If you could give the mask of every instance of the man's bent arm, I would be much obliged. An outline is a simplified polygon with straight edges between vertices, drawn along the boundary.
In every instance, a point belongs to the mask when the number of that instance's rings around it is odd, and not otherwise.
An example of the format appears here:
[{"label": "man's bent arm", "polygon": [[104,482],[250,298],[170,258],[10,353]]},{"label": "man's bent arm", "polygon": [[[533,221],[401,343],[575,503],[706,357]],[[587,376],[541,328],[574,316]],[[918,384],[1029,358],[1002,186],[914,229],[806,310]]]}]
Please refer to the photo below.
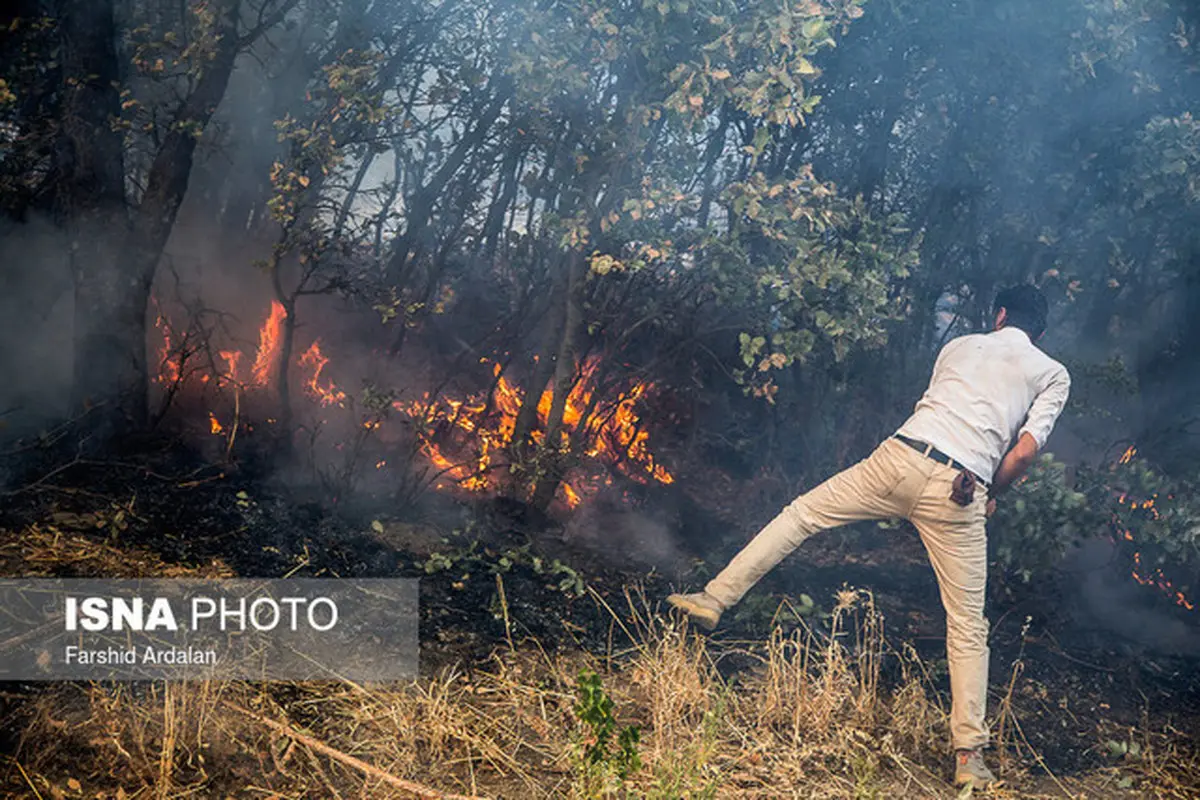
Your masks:
[{"label": "man's bent arm", "polygon": [[1067,370],[1059,365],[1057,369],[1049,375],[1045,385],[1041,387],[1028,412],[1026,420],[1018,436],[1018,441],[1022,434],[1029,434],[1034,438],[1035,450],[1044,448],[1047,440],[1068,399],[1070,388],[1070,379]]},{"label": "man's bent arm", "polygon": [[1022,475],[1033,462],[1038,452],[1045,444],[1054,425],[1061,413],[1069,396],[1070,380],[1067,369],[1060,367],[1053,373],[1032,404],[1025,423],[1019,432],[1017,442],[1004,457],[993,478],[990,495],[994,496],[1008,487]]},{"label": "man's bent arm", "polygon": [[1008,487],[1022,475],[1035,460],[1038,450],[1038,444],[1033,435],[1027,432],[1022,432],[1016,444],[1008,452],[1003,459],[994,476],[990,491],[990,495],[994,496]]}]

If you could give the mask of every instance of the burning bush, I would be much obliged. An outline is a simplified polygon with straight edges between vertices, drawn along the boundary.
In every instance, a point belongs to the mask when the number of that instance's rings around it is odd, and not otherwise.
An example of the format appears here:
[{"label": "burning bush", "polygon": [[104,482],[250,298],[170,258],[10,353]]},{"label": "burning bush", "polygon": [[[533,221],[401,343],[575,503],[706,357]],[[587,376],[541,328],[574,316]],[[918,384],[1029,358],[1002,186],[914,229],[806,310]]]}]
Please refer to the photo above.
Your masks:
[{"label": "burning bush", "polygon": [[[380,402],[350,395],[332,376],[331,357],[323,349],[320,338],[313,338],[286,371],[280,367],[284,352],[294,349],[283,344],[286,311],[276,300],[259,327],[254,350],[222,349],[212,354],[210,344],[199,335],[181,337],[162,312],[158,317],[159,384],[167,402],[206,405],[201,432],[221,437],[229,457],[240,430],[273,424],[285,415],[276,405],[290,402],[290,394],[280,391],[279,382],[296,380],[312,412],[327,424],[333,415],[341,415],[340,438],[332,447],[344,453],[371,450],[376,454],[360,460],[380,471],[410,460],[411,454],[402,451],[404,436],[410,434],[431,472],[428,482],[438,489],[468,494],[524,493],[553,470],[559,504],[570,510],[618,477],[641,484],[669,485],[676,479],[651,449],[651,435],[641,409],[656,389],[655,383],[641,379],[603,380],[603,359],[593,355],[580,364],[566,400],[555,440],[547,439],[555,389],[550,384],[532,397],[504,372],[503,365],[483,359],[491,380],[488,389],[456,396],[452,391],[425,392],[419,399],[403,400],[376,393]],[[535,412],[527,442],[515,441],[521,410],[528,403]],[[378,439],[376,448],[362,448],[364,433]]]},{"label": "burning bush", "polygon": [[1066,468],[1049,454],[1042,456],[1015,488],[999,502],[990,528],[996,555],[1006,574],[1024,583],[1048,577],[1060,563],[1067,547],[1090,537],[1109,538],[1134,580],[1143,585],[1155,587],[1167,600],[1190,612],[1196,607],[1194,590],[1200,573],[1200,509],[1195,506],[1191,484],[1169,478],[1136,455],[1136,449],[1130,446],[1113,464],[1099,469],[1079,468],[1072,484],[1068,484]]},{"label": "burning bush", "polygon": [[[600,360],[594,357],[580,366],[579,377],[567,398],[559,441],[547,442],[546,435],[553,396],[551,388],[543,389],[536,407],[538,427],[531,432],[531,440],[541,449],[577,455],[576,462],[560,485],[560,499],[572,509],[602,485],[612,484],[610,469],[636,482],[671,484],[675,478],[655,457],[649,446],[650,435],[637,411],[638,402],[655,388],[651,383],[633,380],[604,399],[596,380]],[[453,486],[472,492],[496,492],[504,485],[504,472],[530,471],[530,463],[513,461],[516,427],[526,392],[503,375],[501,364],[491,368],[495,379],[490,395],[476,394],[460,400],[443,395],[396,406],[418,422],[423,451],[439,472],[438,488]]]}]

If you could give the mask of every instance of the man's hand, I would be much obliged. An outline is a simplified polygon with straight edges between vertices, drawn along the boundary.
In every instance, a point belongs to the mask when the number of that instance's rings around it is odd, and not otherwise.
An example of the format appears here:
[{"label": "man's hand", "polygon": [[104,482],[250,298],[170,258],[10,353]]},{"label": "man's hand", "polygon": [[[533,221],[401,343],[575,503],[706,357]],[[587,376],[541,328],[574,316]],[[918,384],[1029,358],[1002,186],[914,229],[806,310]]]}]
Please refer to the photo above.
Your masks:
[{"label": "man's hand", "polygon": [[985,515],[989,518],[995,513],[996,507],[996,498],[989,498],[986,507]]}]

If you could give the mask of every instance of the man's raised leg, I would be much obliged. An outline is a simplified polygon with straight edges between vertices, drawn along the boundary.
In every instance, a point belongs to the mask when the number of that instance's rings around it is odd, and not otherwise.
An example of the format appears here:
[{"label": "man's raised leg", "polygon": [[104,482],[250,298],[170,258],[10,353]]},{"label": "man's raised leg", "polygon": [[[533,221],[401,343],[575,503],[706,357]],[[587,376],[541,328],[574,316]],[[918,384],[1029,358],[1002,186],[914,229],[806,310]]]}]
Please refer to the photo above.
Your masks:
[{"label": "man's raised leg", "polygon": [[758,580],[814,533],[860,520],[903,516],[907,511],[902,493],[896,490],[909,472],[910,450],[904,445],[888,439],[868,457],[797,498],[768,523],[700,593],[669,596],[668,602],[684,611],[706,628],[714,628],[724,610],[737,603]]}]

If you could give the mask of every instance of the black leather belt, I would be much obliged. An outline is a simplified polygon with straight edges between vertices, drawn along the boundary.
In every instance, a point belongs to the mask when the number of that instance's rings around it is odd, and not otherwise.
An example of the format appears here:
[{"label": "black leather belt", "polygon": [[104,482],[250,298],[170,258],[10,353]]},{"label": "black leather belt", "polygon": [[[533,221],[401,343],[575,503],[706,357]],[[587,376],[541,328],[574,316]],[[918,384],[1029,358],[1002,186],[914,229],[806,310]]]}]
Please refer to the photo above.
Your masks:
[{"label": "black leather belt", "polygon": [[[933,460],[958,470],[970,470],[964,465],[938,449],[927,443],[896,433],[893,437]],[[988,487],[988,482],[976,475],[976,480],[984,486]]]}]

